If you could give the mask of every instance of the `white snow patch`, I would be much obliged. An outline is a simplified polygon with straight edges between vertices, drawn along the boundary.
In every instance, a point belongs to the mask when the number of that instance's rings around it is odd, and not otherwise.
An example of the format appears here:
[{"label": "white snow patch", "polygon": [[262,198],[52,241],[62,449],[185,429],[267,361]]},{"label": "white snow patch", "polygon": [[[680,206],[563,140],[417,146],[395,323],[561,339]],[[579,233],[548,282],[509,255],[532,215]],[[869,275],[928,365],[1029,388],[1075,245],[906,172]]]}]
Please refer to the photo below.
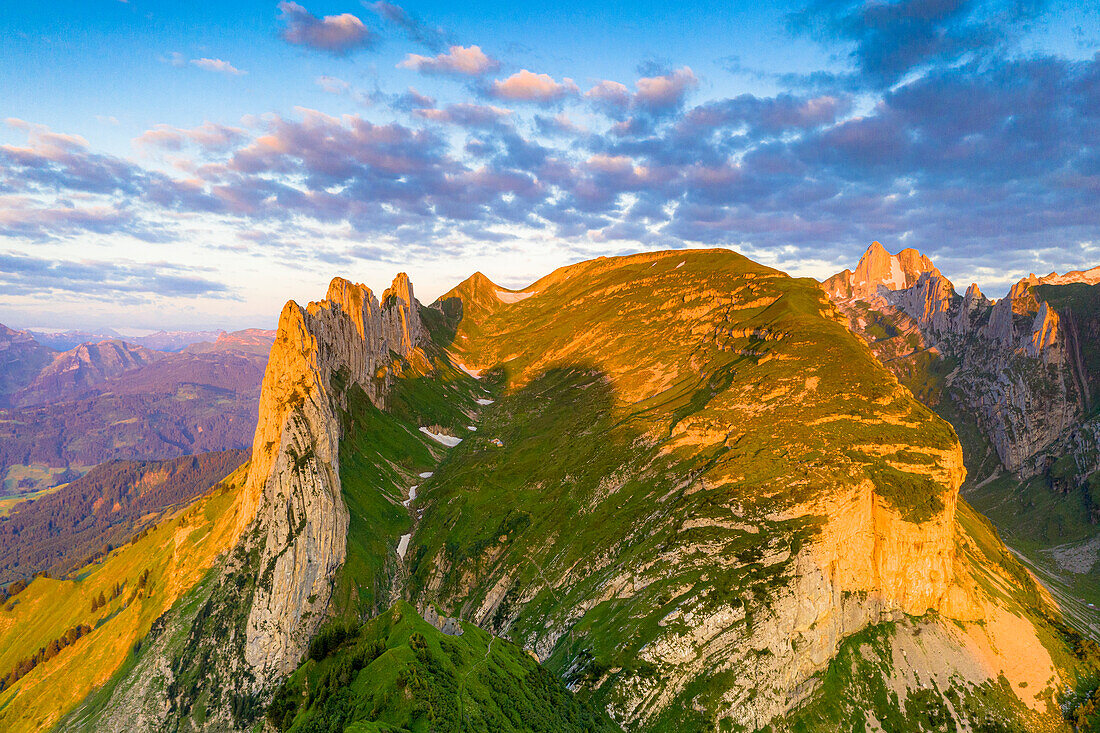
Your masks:
[{"label": "white snow patch", "polygon": [[411,502],[415,499],[417,494],[416,491],[419,486],[415,485],[410,487],[409,494],[409,498],[401,503],[407,508]]},{"label": "white snow patch", "polygon": [[438,442],[449,447],[453,447],[459,444],[463,440],[460,438],[434,433],[425,427],[420,427],[419,430]]},{"label": "white snow patch", "polygon": [[476,431],[478,427],[474,426],[471,425],[466,428],[470,431]]},{"label": "white snow patch", "polygon": [[494,403],[495,401],[491,399],[479,398],[475,401],[480,405],[489,405]]},{"label": "white snow patch", "polygon": [[683,261],[679,263],[674,269],[678,269],[686,264],[686,261]]},{"label": "white snow patch", "polygon": [[399,543],[397,549],[397,554],[402,558],[404,557],[408,547],[409,542],[411,538],[411,533],[409,534],[405,534],[400,537]]},{"label": "white snow patch", "polygon": [[889,285],[891,290],[904,289],[906,279],[899,260],[897,256],[891,256],[891,268],[890,279],[884,284]]},{"label": "white snow patch", "polygon": [[420,478],[426,479],[431,477],[433,476],[433,472],[423,472],[419,474],[418,474]]},{"label": "white snow patch", "polygon": [[460,362],[455,362],[456,366],[462,371],[468,375],[476,379],[480,379],[482,370],[478,369],[476,370],[472,370],[468,368]]},{"label": "white snow patch", "polygon": [[526,293],[520,293],[497,290],[496,293],[497,297],[504,303],[513,303],[521,301],[537,294],[538,291]]}]

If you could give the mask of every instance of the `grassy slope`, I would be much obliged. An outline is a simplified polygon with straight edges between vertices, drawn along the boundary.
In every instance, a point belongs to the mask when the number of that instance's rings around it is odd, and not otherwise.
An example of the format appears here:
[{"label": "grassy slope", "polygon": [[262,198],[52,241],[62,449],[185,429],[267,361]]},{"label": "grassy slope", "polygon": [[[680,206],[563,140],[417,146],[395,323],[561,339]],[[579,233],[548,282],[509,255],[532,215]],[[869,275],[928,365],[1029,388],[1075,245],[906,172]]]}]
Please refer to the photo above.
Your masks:
[{"label": "grassy slope", "polygon": [[548,733],[618,730],[606,717],[578,701],[560,682],[515,644],[493,637],[471,624],[462,624],[462,635],[446,636],[424,621],[410,604],[399,601],[392,609],[362,625],[351,627],[351,636],[337,648],[308,660],[291,676],[277,695],[269,716],[280,730],[303,731],[458,731],[544,731]]},{"label": "grassy slope", "polygon": [[[470,367],[493,367],[484,380],[499,400],[482,410],[478,433],[453,451],[417,500],[426,512],[410,547],[413,592],[536,648],[554,671],[582,681],[642,679],[652,672],[636,655],[659,632],[657,621],[685,601],[714,607],[728,603],[747,608],[746,625],[785,579],[786,567],[773,556],[796,552],[814,524],[808,517],[784,518],[782,511],[864,476],[875,476],[882,496],[917,521],[935,507],[941,487],[920,475],[889,470],[914,459],[897,454],[882,460],[851,446],[901,444],[922,461],[954,445],[953,431],[879,368],[864,345],[827,314],[831,309],[815,282],[790,279],[726,250],[594,261],[559,271],[527,289],[538,294],[511,305],[492,304],[472,282],[451,293],[465,301],[451,347]],[[617,576],[633,576],[639,591],[591,605]],[[717,680],[712,689],[692,689],[689,695],[704,703],[723,688]],[[685,700],[670,730],[698,716]],[[743,518],[759,533],[729,526]],[[555,643],[552,628],[573,627]],[[496,607],[492,618],[478,618],[479,609]],[[715,563],[713,553],[741,562]],[[593,696],[607,703],[605,684]],[[742,334],[756,328],[764,338]]]},{"label": "grassy slope", "polygon": [[[95,630],[27,674],[12,688],[0,694],[0,727],[9,731],[45,729],[98,686],[107,682],[128,659],[134,644],[144,638],[154,621],[200,580],[222,552],[232,544],[237,493],[245,478],[245,466],[224,481],[224,486],[192,503],[156,526],[151,532],[80,571],[73,579],[38,579],[0,611],[0,668],[6,673],[18,660],[29,655],[76,624],[89,624]],[[115,583],[124,583],[123,594],[95,612],[91,610],[92,599],[102,592],[109,599]],[[145,570],[149,572],[146,588],[139,592],[138,579]]]},{"label": "grassy slope", "polygon": [[411,486],[424,483],[418,473],[432,471],[448,450],[418,430],[420,426],[440,428],[465,438],[475,403],[474,381],[451,366],[429,347],[432,374],[422,374],[407,364],[399,364],[398,376],[387,395],[385,409],[376,408],[357,385],[349,387],[338,378],[332,388],[346,396],[346,407],[342,413],[342,436],[339,455],[343,496],[350,513],[347,558],[337,578],[334,602],[337,615],[350,620],[361,620],[384,611],[394,600],[392,591],[399,568],[395,552],[400,535],[410,531],[412,524],[409,510],[401,505]]}]

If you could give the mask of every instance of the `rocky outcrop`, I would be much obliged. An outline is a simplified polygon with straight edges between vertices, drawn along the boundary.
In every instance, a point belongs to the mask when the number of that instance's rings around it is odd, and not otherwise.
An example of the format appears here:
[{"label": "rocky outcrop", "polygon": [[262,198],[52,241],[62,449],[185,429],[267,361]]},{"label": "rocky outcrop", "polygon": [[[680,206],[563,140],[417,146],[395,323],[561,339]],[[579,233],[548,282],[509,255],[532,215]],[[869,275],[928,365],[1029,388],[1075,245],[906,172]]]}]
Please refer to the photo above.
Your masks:
[{"label": "rocky outcrop", "polygon": [[[926,268],[911,284],[886,270],[882,247],[874,242],[856,270],[876,279],[866,281],[839,273],[822,285],[886,364],[899,372],[910,368],[913,357],[926,350],[958,361],[949,381],[965,409],[974,413],[1005,467],[1012,471],[1031,472],[1029,459],[1052,444],[1081,418],[1085,397],[1073,373],[1075,366],[1057,310],[1037,297],[1036,286],[1100,280],[1100,268],[1066,275],[1029,276],[1014,284],[1006,297],[996,301],[987,300],[975,283],[960,298],[951,283],[924,256],[908,256],[908,261]],[[895,328],[907,332],[911,323],[918,337],[899,348],[896,340],[870,334],[866,317],[868,307],[884,312]],[[843,284],[850,281],[854,285],[846,289]]]},{"label": "rocky outcrop", "polygon": [[345,387],[358,384],[375,404],[382,406],[390,379],[390,366],[396,357],[413,358],[424,337],[417,304],[407,275],[399,274],[380,302],[366,286],[338,278],[331,282],[326,299],[303,308],[291,300],[283,307],[262,388],[259,416],[245,496],[244,522],[255,516],[256,530],[261,536],[260,579],[248,619],[245,658],[262,682],[289,672],[299,661],[309,638],[323,618],[330,601],[332,577],[345,559],[348,512],[342,497],[339,471],[340,409],[343,404]]}]

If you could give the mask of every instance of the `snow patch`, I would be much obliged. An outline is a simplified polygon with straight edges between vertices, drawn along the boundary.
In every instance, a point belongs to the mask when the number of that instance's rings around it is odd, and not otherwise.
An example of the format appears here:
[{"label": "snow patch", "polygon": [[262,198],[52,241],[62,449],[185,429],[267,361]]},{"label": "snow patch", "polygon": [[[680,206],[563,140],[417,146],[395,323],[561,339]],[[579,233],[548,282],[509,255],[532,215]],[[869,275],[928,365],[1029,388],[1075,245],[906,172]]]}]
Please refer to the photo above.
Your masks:
[{"label": "snow patch", "polygon": [[411,502],[416,498],[416,491],[419,486],[415,485],[410,487],[409,494],[409,498],[401,503],[407,508]]},{"label": "snow patch", "polygon": [[468,368],[460,362],[455,362],[456,366],[463,372],[472,377],[476,379],[480,379],[482,371],[484,371],[480,369],[474,370]]},{"label": "snow patch", "polygon": [[397,549],[397,554],[402,558],[404,557],[408,547],[409,542],[411,538],[411,533],[409,534],[405,534],[400,537],[399,543]]},{"label": "snow patch", "polygon": [[470,425],[466,428],[470,431],[476,431],[478,427]]},{"label": "snow patch", "polygon": [[420,478],[426,479],[431,477],[433,476],[433,472],[423,472],[418,474]]},{"label": "snow patch", "polygon": [[495,400],[483,398],[479,398],[475,401],[480,405],[487,405],[494,404]]},{"label": "snow patch", "polygon": [[683,261],[676,265],[677,266],[673,269],[678,269],[686,264],[686,261]]},{"label": "snow patch", "polygon": [[886,284],[891,286],[892,290],[904,289],[906,278],[901,266],[898,256],[891,256],[891,270],[890,279]]},{"label": "snow patch", "polygon": [[537,294],[538,291],[526,293],[520,293],[497,290],[496,293],[497,297],[504,303],[513,303],[521,301]]},{"label": "snow patch", "polygon": [[420,427],[419,430],[438,442],[449,447],[453,447],[459,444],[463,440],[460,438],[434,433],[425,427]]}]

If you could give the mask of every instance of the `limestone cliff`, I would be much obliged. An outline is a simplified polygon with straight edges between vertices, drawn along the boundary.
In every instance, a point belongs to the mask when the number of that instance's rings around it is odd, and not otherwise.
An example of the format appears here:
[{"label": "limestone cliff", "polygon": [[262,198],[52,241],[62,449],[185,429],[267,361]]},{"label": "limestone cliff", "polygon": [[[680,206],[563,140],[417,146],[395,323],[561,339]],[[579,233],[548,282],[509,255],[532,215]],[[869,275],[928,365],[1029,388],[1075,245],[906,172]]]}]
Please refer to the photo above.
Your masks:
[{"label": "limestone cliff", "polygon": [[302,307],[291,300],[283,309],[263,384],[252,460],[245,491],[245,523],[253,517],[261,539],[260,578],[248,619],[245,658],[263,680],[287,673],[297,664],[312,632],[322,620],[329,603],[333,575],[344,561],[349,517],[341,492],[339,461],[340,420],[337,415],[345,394],[336,386],[358,384],[379,407],[383,404],[394,357],[414,358],[424,336],[409,277],[401,273],[379,301],[366,286],[335,277],[325,300]]},{"label": "limestone cliff", "polygon": [[[957,365],[947,380],[961,397],[965,409],[973,411],[1006,469],[1028,473],[1035,469],[1031,459],[1079,421],[1083,413],[1085,396],[1073,374],[1080,368],[1056,309],[1036,296],[1037,285],[1087,282],[1098,269],[1065,275],[1029,276],[1014,285],[1006,297],[994,302],[985,298],[975,284],[960,298],[950,281],[923,258],[919,260],[929,266],[912,283],[885,274],[882,266],[860,268],[879,275],[878,280],[863,283],[862,289],[837,287],[846,280],[841,273],[822,284],[848,318],[854,330],[865,336],[884,363],[902,375],[923,352],[954,359]],[[860,261],[874,263],[882,259],[880,244],[874,243]],[[873,329],[876,318],[885,318],[889,334]]]}]

